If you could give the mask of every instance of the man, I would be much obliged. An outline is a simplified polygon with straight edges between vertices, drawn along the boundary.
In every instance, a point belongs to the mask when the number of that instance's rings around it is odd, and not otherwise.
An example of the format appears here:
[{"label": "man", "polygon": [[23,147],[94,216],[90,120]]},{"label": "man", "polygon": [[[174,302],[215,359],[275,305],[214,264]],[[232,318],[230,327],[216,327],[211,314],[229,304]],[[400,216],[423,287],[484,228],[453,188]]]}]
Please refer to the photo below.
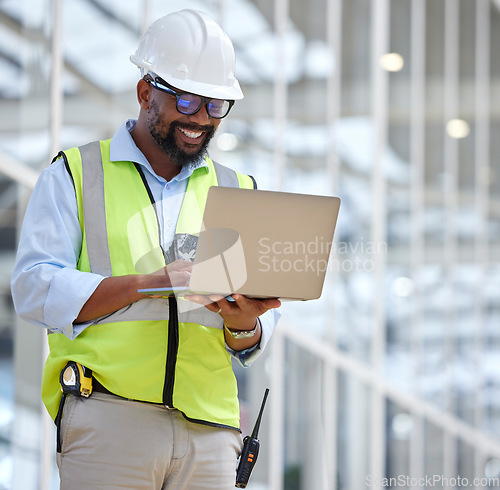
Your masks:
[{"label": "man", "polygon": [[[27,207],[11,289],[18,315],[48,329],[50,353],[43,373],[42,398],[58,429],[58,464],[62,489],[118,488],[155,489],[233,488],[241,441],[236,383],[231,366],[231,355],[247,366],[264,349],[278,318],[279,300],[252,300],[236,294],[231,302],[221,296],[181,298],[146,298],[138,289],[187,285],[208,188],[214,184],[254,188],[253,179],[212,162],[206,154],[207,145],[221,121],[243,95],[234,74],[234,52],[230,40],[215,22],[201,12],[185,10],[163,17],[150,26],[131,61],[140,68],[142,77],[137,84],[139,118],[125,122],[112,139],[61,152],[53,164],[43,172]],[[91,397],[84,396],[89,382],[93,383]]]}]

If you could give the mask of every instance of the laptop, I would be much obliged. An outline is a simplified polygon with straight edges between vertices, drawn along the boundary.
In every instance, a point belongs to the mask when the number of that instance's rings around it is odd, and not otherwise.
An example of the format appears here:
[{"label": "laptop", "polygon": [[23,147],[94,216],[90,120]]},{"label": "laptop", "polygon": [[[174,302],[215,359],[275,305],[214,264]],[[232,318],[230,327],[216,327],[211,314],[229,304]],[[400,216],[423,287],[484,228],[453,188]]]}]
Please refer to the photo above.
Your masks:
[{"label": "laptop", "polygon": [[321,297],[340,206],[340,199],[336,197],[215,186],[210,188],[203,217],[203,224],[198,241],[189,286],[185,287],[139,289],[141,293],[160,296],[200,294],[206,295],[217,294],[228,297],[236,293],[252,298],[278,298],[282,300],[312,300]]}]

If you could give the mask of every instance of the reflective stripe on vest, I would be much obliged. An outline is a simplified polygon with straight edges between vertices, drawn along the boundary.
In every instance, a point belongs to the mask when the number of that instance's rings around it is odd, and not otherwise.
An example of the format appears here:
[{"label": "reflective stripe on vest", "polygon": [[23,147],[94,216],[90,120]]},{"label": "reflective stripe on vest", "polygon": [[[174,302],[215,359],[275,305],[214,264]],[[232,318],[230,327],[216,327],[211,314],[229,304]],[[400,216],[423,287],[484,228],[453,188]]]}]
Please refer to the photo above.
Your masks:
[{"label": "reflective stripe on vest", "polygon": [[87,249],[92,272],[105,276],[112,276],[112,270],[107,237],[107,227],[105,213],[104,176],[101,151],[99,142],[92,142],[80,148],[82,163],[83,195],[83,210],[85,218],[84,224],[87,241]]}]

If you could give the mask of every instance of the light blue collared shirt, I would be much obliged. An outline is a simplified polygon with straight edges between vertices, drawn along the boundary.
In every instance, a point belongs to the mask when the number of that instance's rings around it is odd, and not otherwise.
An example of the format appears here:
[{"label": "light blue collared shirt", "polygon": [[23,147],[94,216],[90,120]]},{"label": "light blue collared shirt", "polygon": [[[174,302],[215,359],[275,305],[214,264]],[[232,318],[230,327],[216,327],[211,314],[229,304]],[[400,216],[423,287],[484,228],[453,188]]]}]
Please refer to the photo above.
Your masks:
[{"label": "light blue collared shirt", "polygon": [[[17,313],[27,321],[74,339],[91,323],[73,324],[83,306],[104,278],[98,274],[83,272],[76,269],[82,242],[82,238],[73,183],[65,167],[63,159],[59,159],[42,172],[30,199],[24,218],[11,285],[14,303]],[[110,142],[110,161],[131,161],[140,164],[156,203],[162,246],[166,249],[173,240],[177,221],[188,180],[195,169],[208,166],[204,161],[196,165],[191,164],[182,168],[178,174],[168,182],[154,172],[151,166],[130,135],[136,121],[129,120],[118,129]],[[280,315],[279,310],[270,310],[259,318],[262,326],[262,337],[259,345],[246,351],[236,352],[227,347],[228,351],[245,366],[251,364],[262,351],[269,340]]]}]

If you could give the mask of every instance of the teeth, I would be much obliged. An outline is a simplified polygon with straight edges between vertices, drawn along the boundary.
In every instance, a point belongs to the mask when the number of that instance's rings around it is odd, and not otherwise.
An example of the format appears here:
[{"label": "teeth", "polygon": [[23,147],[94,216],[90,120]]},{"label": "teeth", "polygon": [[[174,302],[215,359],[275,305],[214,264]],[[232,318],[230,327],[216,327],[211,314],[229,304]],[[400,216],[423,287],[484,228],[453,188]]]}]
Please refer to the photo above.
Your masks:
[{"label": "teeth", "polygon": [[196,138],[200,137],[202,134],[202,132],[194,132],[179,128],[181,132],[183,132],[187,137],[195,139]]}]

